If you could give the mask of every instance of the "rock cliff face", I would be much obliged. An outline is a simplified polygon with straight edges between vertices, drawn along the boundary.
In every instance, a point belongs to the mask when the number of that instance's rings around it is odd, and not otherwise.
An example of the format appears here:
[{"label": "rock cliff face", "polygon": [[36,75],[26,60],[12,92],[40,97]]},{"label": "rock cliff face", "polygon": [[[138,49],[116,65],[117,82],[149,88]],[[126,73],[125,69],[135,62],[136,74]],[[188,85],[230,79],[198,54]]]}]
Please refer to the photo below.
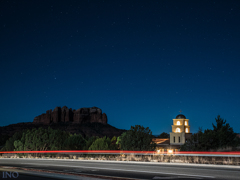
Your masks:
[{"label": "rock cliff face", "polygon": [[72,108],[68,109],[65,105],[64,107],[56,107],[53,111],[51,110],[45,111],[47,112],[34,118],[33,123],[35,124],[39,124],[39,123],[43,124],[47,124],[63,122],[71,122],[80,124],[89,123],[98,123],[107,124],[107,117],[105,113],[102,113],[102,110],[96,107],[86,108],[81,108],[77,110],[72,110]]}]

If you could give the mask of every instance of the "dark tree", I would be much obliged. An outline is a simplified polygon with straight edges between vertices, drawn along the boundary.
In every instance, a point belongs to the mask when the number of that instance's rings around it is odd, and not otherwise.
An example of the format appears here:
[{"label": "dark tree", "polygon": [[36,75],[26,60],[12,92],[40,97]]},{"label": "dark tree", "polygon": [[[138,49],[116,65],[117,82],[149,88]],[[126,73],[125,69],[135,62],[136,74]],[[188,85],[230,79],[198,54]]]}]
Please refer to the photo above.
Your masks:
[{"label": "dark tree", "polygon": [[190,140],[183,145],[180,150],[183,151],[203,151],[216,150],[220,148],[233,147],[239,146],[240,144],[240,140],[237,136],[237,133],[234,133],[233,129],[231,128],[229,124],[218,115],[215,119],[216,121],[216,125],[212,124],[213,125],[213,129],[207,129],[202,132],[202,129],[199,129],[198,133],[193,134]]},{"label": "dark tree", "polygon": [[164,132],[162,133],[157,137],[160,138],[170,138],[170,135],[168,133]]},{"label": "dark tree", "polygon": [[105,136],[106,137],[96,139],[89,148],[89,150],[110,150],[111,142],[110,138],[108,138]]},{"label": "dark tree", "polygon": [[66,145],[66,140],[69,138],[70,134],[64,131],[58,130],[54,130],[49,127],[48,129],[39,128],[37,129],[28,130],[22,134],[22,136],[20,140],[18,140],[14,141],[14,145],[15,149],[14,150],[20,151],[24,150],[25,151],[31,150],[35,151],[42,150],[64,150],[68,148]]},{"label": "dark tree", "polygon": [[22,139],[21,138],[23,133],[27,131],[25,130],[23,131],[19,131],[17,132],[11,137],[7,140],[3,148],[1,149],[4,151],[14,151],[14,147],[15,149],[14,145],[14,141]]},{"label": "dark tree", "polygon": [[67,139],[65,143],[66,148],[70,150],[83,150],[86,145],[86,141],[82,136],[81,134],[77,135],[76,132],[73,136],[72,133]]},{"label": "dark tree", "polygon": [[1,149],[2,148],[5,146],[6,142],[10,137],[7,135],[4,135],[0,136],[0,151]]},{"label": "dark tree", "polygon": [[151,130],[147,127],[148,128],[143,128],[145,127],[138,125],[134,125],[136,126],[131,126],[131,129],[124,133],[120,136],[120,141],[119,141],[121,145],[120,146],[122,150],[131,150],[144,151],[153,150],[156,148],[156,144],[152,142],[152,134]]},{"label": "dark tree", "polygon": [[232,146],[230,147],[236,147],[238,145],[238,141],[237,134],[236,132],[235,134],[232,127],[230,127],[229,123],[226,123],[226,120],[222,119],[219,114],[216,119],[215,117],[216,123],[216,125],[212,124],[213,126],[213,130],[215,134],[214,144],[220,148]]},{"label": "dark tree", "polygon": [[85,150],[89,150],[89,149],[93,142],[94,142],[98,139],[100,138],[97,136],[88,137],[87,135],[86,139],[86,143],[84,149]]}]

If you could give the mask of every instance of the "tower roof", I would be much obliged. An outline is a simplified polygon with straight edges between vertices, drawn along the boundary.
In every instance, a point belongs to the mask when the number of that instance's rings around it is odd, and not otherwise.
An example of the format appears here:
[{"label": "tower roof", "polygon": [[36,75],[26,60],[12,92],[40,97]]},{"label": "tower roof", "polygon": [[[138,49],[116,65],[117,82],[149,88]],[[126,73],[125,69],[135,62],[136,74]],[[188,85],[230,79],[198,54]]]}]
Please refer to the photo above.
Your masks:
[{"label": "tower roof", "polygon": [[182,114],[180,114],[176,116],[176,119],[186,119],[186,117]]}]

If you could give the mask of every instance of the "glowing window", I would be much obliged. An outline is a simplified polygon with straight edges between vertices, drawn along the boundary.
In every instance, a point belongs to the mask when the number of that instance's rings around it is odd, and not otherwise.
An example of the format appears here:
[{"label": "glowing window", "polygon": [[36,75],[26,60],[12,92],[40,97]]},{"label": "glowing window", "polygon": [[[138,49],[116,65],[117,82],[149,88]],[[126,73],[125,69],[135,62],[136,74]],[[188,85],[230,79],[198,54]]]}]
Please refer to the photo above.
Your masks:
[{"label": "glowing window", "polygon": [[177,121],[177,125],[180,125],[180,121]]},{"label": "glowing window", "polygon": [[187,121],[185,121],[185,125],[187,125]]},{"label": "glowing window", "polygon": [[180,128],[176,128],[176,132],[180,132]]},{"label": "glowing window", "polygon": [[186,128],[186,133],[188,133],[188,128]]}]

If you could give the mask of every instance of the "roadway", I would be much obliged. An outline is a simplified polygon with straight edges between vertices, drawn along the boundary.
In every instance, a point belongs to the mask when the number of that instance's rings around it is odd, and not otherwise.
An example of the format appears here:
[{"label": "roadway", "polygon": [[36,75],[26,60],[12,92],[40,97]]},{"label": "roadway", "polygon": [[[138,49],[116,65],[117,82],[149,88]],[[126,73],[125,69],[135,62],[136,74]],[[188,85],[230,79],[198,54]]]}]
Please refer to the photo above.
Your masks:
[{"label": "roadway", "polygon": [[[84,175],[92,175],[99,178],[108,179],[113,179],[121,177],[123,179],[131,178],[132,179],[177,179],[181,180],[185,179],[189,180],[194,179],[200,179],[229,180],[240,180],[240,167],[238,166],[205,165],[183,164],[168,163],[140,162],[123,162],[98,161],[76,160],[60,160],[54,159],[50,160],[36,159],[4,159],[0,159],[0,166],[5,167],[16,167],[28,169],[37,169],[43,171],[51,171],[65,173],[69,174]],[[19,177],[22,176],[20,172]]]}]

